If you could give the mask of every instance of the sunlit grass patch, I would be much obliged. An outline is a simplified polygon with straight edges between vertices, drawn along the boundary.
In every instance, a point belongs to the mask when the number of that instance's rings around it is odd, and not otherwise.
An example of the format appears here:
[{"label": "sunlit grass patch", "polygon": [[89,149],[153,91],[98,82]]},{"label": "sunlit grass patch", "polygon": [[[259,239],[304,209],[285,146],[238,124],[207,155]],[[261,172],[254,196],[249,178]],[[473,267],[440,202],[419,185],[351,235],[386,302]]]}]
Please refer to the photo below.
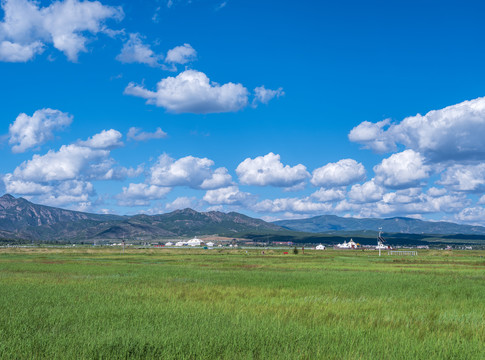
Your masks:
[{"label": "sunlit grass patch", "polygon": [[0,251],[0,358],[62,358],[265,359],[312,359],[319,358],[342,359],[485,359],[485,312],[483,302],[485,298],[485,270],[483,252],[448,252],[445,258],[439,252],[421,252],[418,257],[378,256],[376,252],[308,251],[295,255],[276,250],[263,255],[257,250],[208,251],[194,249],[126,250],[77,248],[33,251],[14,249]]}]

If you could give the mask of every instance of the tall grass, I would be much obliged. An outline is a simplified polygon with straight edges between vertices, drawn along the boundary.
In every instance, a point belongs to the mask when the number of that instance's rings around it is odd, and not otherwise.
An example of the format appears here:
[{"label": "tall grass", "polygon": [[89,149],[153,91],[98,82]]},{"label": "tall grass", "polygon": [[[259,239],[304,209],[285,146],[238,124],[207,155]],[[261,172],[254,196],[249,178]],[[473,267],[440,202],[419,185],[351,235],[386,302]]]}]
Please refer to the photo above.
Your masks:
[{"label": "tall grass", "polygon": [[64,250],[0,250],[0,358],[37,358],[60,359],[85,358],[244,359],[485,359],[485,261],[481,252],[428,252],[417,257],[378,256],[374,253],[334,251],[318,252],[305,251],[304,255],[282,255],[282,251],[271,251],[263,256],[259,252],[179,250],[130,250],[121,255],[118,249],[77,249]]}]

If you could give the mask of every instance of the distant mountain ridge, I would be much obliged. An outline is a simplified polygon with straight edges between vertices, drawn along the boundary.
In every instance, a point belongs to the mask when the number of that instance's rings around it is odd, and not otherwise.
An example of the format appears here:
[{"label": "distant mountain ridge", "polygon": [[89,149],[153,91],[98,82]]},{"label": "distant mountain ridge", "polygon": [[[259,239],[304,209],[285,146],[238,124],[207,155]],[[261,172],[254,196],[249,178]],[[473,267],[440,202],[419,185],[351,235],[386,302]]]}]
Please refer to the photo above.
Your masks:
[{"label": "distant mountain ridge", "polygon": [[173,212],[159,215],[144,215],[126,216],[94,214],[63,209],[35,204],[23,198],[16,198],[6,193],[0,199],[0,238],[50,240],[116,239],[125,238],[150,239],[165,237],[188,236],[226,233],[227,234],[242,232],[260,232],[289,231],[274,224],[233,212],[227,214],[215,211],[207,212],[200,212],[190,209],[177,210]]},{"label": "distant mountain ridge", "polygon": [[[375,219],[366,219],[344,218],[332,215],[319,216],[307,219],[278,221],[273,224],[235,212],[225,213],[216,211],[200,212],[188,208],[158,215],[148,215],[142,214],[131,216],[96,214],[74,211],[35,204],[25,199],[6,194],[0,197],[0,239],[43,241],[60,241],[117,240],[123,238],[144,241],[172,237],[188,237],[204,235],[220,235],[230,237],[246,237],[260,242],[277,241],[295,241],[306,238],[308,242],[317,241],[339,241],[349,236],[375,237],[375,232],[381,227],[385,233],[432,234],[444,234],[485,235],[485,227],[463,225],[441,222],[430,222],[407,218]],[[319,233],[324,235],[314,236],[308,233]],[[410,239],[418,235],[410,235]]]},{"label": "distant mountain ridge", "polygon": [[376,231],[380,228],[387,233],[431,234],[456,234],[479,235],[485,234],[485,227],[479,226],[464,225],[447,222],[435,222],[403,217],[398,217],[382,219],[376,218],[346,218],[333,215],[323,215],[305,219],[275,221],[274,224],[278,225],[290,230],[315,233],[333,233],[341,231]]}]

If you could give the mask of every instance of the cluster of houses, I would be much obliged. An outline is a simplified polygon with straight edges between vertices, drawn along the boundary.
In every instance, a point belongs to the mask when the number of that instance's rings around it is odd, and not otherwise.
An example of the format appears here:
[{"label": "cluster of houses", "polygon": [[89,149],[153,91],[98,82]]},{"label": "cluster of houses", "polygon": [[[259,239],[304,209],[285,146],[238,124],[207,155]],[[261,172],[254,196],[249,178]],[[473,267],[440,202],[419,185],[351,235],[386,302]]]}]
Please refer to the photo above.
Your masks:
[{"label": "cluster of houses", "polygon": [[356,243],[352,240],[354,239],[350,239],[349,243],[344,241],[342,244],[337,244],[335,247],[335,248],[340,249],[357,249],[359,246],[360,245]]},{"label": "cluster of houses", "polygon": [[[350,241],[341,243],[334,246],[335,249],[355,249],[362,248],[360,244],[354,242],[351,238]],[[381,236],[379,236],[377,246],[375,246],[375,250],[390,250],[393,248],[389,245],[387,245],[383,244],[384,241]]]},{"label": "cluster of houses", "polygon": [[189,246],[193,247],[200,246],[214,247],[214,243],[212,242],[208,242],[206,243],[200,239],[199,240],[196,236],[192,239],[187,241],[179,241],[175,243],[169,242],[166,243],[165,246],[174,246],[178,247]]}]

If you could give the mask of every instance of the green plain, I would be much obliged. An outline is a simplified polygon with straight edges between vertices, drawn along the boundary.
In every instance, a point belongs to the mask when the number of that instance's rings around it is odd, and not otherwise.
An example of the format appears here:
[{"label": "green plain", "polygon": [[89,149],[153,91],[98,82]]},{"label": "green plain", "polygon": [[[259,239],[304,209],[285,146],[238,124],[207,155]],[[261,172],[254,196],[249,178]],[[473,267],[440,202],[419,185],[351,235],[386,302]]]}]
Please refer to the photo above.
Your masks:
[{"label": "green plain", "polygon": [[378,256],[377,251],[308,251],[304,253],[283,255],[283,250],[246,250],[158,249],[129,249],[123,255],[118,248],[64,248],[0,248],[0,359],[285,359],[485,359],[485,251],[419,251],[419,256]]}]

